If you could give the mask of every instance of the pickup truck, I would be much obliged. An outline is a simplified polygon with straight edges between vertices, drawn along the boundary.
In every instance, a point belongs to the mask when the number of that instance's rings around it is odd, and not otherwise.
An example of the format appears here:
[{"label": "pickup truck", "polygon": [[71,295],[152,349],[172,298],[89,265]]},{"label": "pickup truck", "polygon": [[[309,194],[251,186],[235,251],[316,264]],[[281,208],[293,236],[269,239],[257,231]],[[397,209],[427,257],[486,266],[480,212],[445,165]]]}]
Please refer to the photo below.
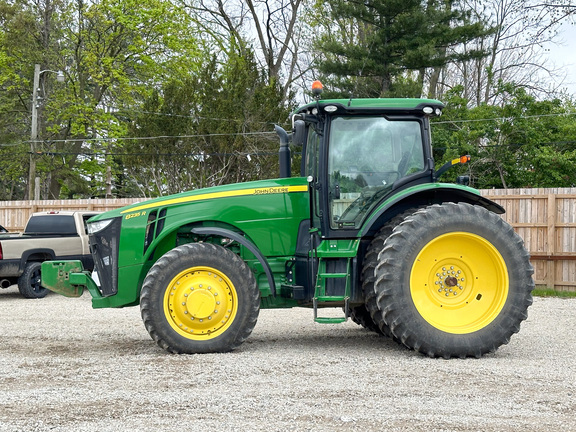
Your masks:
[{"label": "pickup truck", "polygon": [[87,220],[100,212],[88,211],[51,211],[31,214],[23,233],[13,236],[0,237],[0,288],[7,288],[16,283],[21,294],[26,298],[43,298],[49,291],[41,286],[41,263],[48,260],[61,259],[71,259],[80,260],[87,269],[91,270],[93,266],[93,259],[90,253],[86,225]]}]

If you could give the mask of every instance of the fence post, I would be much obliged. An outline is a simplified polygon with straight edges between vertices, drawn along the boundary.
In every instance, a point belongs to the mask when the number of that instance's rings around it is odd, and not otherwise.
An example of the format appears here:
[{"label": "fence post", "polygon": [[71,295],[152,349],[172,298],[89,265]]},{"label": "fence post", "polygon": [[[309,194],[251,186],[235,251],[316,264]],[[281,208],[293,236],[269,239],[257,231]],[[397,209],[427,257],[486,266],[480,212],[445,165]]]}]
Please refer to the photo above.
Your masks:
[{"label": "fence post", "polygon": [[556,232],[556,195],[549,192],[547,202],[547,251],[548,259],[546,263],[546,284],[548,288],[555,289],[556,281],[555,273],[556,271],[556,262],[553,258],[555,254]]}]

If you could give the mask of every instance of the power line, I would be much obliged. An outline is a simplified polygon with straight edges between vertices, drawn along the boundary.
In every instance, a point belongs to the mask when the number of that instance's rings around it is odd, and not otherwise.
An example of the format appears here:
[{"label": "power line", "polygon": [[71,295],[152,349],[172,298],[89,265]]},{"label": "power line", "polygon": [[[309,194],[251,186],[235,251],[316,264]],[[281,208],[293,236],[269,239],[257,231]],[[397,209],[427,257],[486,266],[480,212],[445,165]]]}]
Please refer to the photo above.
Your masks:
[{"label": "power line", "polygon": [[[128,141],[144,141],[166,139],[201,138],[219,137],[254,136],[273,136],[277,134],[273,131],[267,132],[240,132],[236,133],[196,134],[187,135],[163,136],[135,137],[111,137],[89,138],[75,138],[50,140],[44,141],[50,143],[95,142],[99,141],[104,142],[125,140]],[[476,119],[448,120],[444,121],[434,121],[433,125],[450,124],[456,124],[486,122],[498,121],[505,122],[518,119],[526,119],[546,117],[571,116],[576,114],[576,112],[559,113],[545,114],[511,117],[503,117]],[[0,147],[12,147],[24,144],[28,144],[32,141],[28,140],[16,144],[12,143],[0,144]]]},{"label": "power line", "polygon": [[567,112],[563,113],[559,113],[543,114],[523,116],[504,117],[477,119],[450,120],[442,121],[434,121],[433,123],[434,125],[441,124],[466,123],[485,122],[498,121],[507,122],[512,121],[518,119],[527,119],[545,117],[554,117],[563,116],[576,115],[576,112]]},{"label": "power line", "polygon": [[[43,141],[45,143],[61,143],[84,142],[93,142],[104,141],[104,142],[125,140],[128,141],[144,141],[166,139],[202,138],[219,137],[253,136],[275,136],[277,132],[271,131],[269,132],[253,132],[231,133],[201,134],[167,136],[134,137],[111,137],[89,138],[52,139]],[[0,144],[1,147],[11,147],[23,144],[29,144],[32,140],[28,140],[15,144],[14,143],[8,144]]]},{"label": "power line", "polygon": [[[226,122],[245,122],[245,119],[233,119],[210,117],[203,116],[197,115],[172,114],[170,113],[154,112],[129,108],[106,107],[111,110],[112,110],[112,114],[119,112],[122,113],[128,113],[145,114],[161,116],[168,117],[180,118],[184,118],[198,120],[210,120]],[[253,124],[271,125],[278,124],[274,122],[254,121],[249,121]]]},{"label": "power line", "polygon": [[[167,136],[136,137],[112,137],[90,138],[79,138],[63,139],[49,140],[48,143],[69,142],[102,141],[118,141],[123,140],[136,141],[143,140],[170,139],[197,138],[236,136],[257,136],[276,135],[276,133],[272,131],[273,132],[255,132],[233,133],[200,134],[185,135]],[[25,143],[29,143],[31,141],[24,141]]]},{"label": "power line", "polygon": [[[278,155],[278,152],[259,152],[261,151],[252,152],[216,153],[200,153],[194,152],[172,153],[107,153],[85,152],[54,152],[46,151],[44,152],[34,152],[35,155],[54,156],[129,156],[187,156],[203,158],[214,156],[255,156]],[[298,152],[293,154],[299,154]],[[30,154],[31,152],[26,152]]]}]

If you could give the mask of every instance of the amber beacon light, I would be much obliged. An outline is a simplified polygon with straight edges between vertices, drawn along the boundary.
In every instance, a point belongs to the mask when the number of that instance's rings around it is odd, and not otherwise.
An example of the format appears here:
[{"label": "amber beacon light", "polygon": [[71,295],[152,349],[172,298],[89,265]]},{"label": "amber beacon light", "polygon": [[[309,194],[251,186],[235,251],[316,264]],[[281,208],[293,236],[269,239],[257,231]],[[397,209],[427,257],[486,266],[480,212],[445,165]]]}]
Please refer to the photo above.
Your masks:
[{"label": "amber beacon light", "polygon": [[319,80],[315,80],[312,84],[312,92],[315,97],[319,97],[323,91],[323,85]]}]

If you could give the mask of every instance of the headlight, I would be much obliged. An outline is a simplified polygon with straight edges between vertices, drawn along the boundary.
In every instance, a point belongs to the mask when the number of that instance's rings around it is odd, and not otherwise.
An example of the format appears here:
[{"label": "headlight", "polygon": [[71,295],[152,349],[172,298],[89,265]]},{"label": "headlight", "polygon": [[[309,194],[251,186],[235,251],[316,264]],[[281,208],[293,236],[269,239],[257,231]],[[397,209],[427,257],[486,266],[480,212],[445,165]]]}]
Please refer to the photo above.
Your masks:
[{"label": "headlight", "polygon": [[87,225],[87,229],[89,234],[93,234],[100,231],[104,229],[110,225],[114,219],[104,219],[106,220],[102,220],[93,222],[89,222]]}]

